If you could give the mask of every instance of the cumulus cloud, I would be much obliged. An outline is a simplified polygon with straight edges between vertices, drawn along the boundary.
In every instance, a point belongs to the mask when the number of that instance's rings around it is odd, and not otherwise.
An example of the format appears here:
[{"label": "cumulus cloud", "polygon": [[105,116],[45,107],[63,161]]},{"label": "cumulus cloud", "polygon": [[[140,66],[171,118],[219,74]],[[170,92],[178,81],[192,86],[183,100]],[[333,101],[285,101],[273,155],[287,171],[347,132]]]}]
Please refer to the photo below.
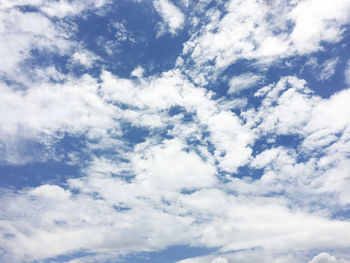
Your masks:
[{"label": "cumulus cloud", "polygon": [[[134,64],[120,77],[116,71],[102,65],[98,70],[90,70],[104,61],[72,37],[78,27],[67,29],[66,24],[52,22],[59,18],[65,20],[88,11],[101,7],[108,1],[26,1],[41,12],[25,12],[19,7],[24,1],[1,1],[0,50],[4,63],[0,67],[1,74],[7,76],[0,83],[0,162],[9,165],[21,165],[51,159],[62,160],[70,165],[81,164],[80,177],[73,176],[61,185],[45,184],[15,190],[0,188],[0,259],[6,262],[55,261],[55,257],[83,251],[88,253],[69,262],[100,262],[123,259],[123,255],[162,250],[172,246],[190,246],[216,249],[214,254],[185,259],[180,263],[274,262],[297,263],[346,262],[349,258],[341,253],[349,249],[350,224],[346,214],[350,203],[349,184],[350,162],[350,114],[349,109],[350,89],[344,89],[326,98],[319,96],[305,79],[287,74],[268,79],[269,69],[283,68],[281,61],[300,55],[308,55],[342,39],[350,5],[345,1],[252,1],[229,1],[213,7],[207,1],[178,3],[189,8],[191,34],[175,67],[145,77],[143,68]],[[153,6],[162,18],[159,34],[166,32],[175,35],[185,27],[185,15],[171,1],[155,0]],[[83,74],[62,71],[55,63],[31,68],[24,65],[34,48],[67,58],[69,63],[83,65]],[[229,74],[225,70],[237,62],[247,63],[247,72],[240,75],[231,74],[228,93],[237,96],[242,90],[257,87],[254,97],[233,99],[231,95],[219,97],[214,85],[207,90],[207,84]],[[312,54],[305,66],[319,73],[319,80],[331,80],[341,58],[335,57],[321,62]],[[133,41],[125,23],[113,23],[107,22],[114,31],[107,31],[120,41]],[[66,148],[64,152],[56,152],[55,145],[67,135],[79,139],[79,150]],[[349,65],[344,75],[349,85],[349,69]],[[314,251],[332,251],[332,255],[325,252],[316,255]],[[26,76],[16,78],[21,69]]]},{"label": "cumulus cloud", "polygon": [[113,117],[116,117],[117,112],[113,112],[113,105],[108,106],[98,95],[97,90],[98,86],[95,80],[88,76],[85,76],[80,79],[72,79],[62,84],[54,84],[44,83],[26,91],[17,91],[6,85],[2,84],[0,89],[3,96],[1,98],[1,111],[7,114],[0,114],[1,121],[6,124],[0,130],[2,136],[1,140],[4,146],[2,158],[13,163],[22,162],[19,153],[19,158],[9,160],[7,156],[12,156],[16,148],[21,149],[16,146],[24,140],[36,140],[47,137],[54,139],[60,134],[68,133],[73,134],[80,134],[88,129],[93,127],[98,128],[109,129],[117,127],[113,121]]},{"label": "cumulus cloud", "polygon": [[10,74],[16,71],[20,63],[24,61],[30,57],[30,51],[34,49],[55,51],[62,54],[67,53],[71,47],[71,43],[66,39],[69,37],[69,33],[59,26],[55,25],[45,16],[39,13],[24,13],[14,8],[8,9],[0,8],[2,24],[0,28],[0,53],[3,62],[1,63],[0,70],[2,74]]},{"label": "cumulus cloud", "polygon": [[158,30],[158,35],[160,36],[164,34],[168,31],[173,35],[177,34],[178,31],[183,27],[185,19],[184,15],[179,8],[167,0],[154,0],[153,3],[154,7],[162,18],[166,26],[164,29],[162,25],[161,26],[159,32]]},{"label": "cumulus cloud", "polygon": [[[229,1],[225,6],[225,11],[222,15],[219,11],[211,10],[211,19],[204,21],[200,33],[192,37],[184,46],[183,54],[190,56],[190,63],[196,63],[197,69],[192,69],[188,72],[195,81],[203,85],[208,83],[230,65],[241,59],[257,61],[256,66],[260,69],[280,60],[300,54],[308,54],[322,49],[322,43],[335,43],[342,39],[345,24],[350,20],[348,14],[350,6],[346,1],[339,0],[331,5],[326,1],[311,1],[289,2],[276,1],[267,5],[264,1]],[[211,66],[207,63],[213,62]]]},{"label": "cumulus cloud", "polygon": [[311,263],[336,263],[338,262],[336,258],[335,257],[330,255],[327,253],[321,253],[316,256],[310,261],[308,262]]},{"label": "cumulus cloud", "polygon": [[349,18],[348,13],[350,9],[350,4],[346,1],[339,0],[331,4],[327,0],[321,1],[309,0],[311,1],[300,1],[297,5],[289,14],[290,18],[296,23],[290,36],[294,44],[297,51],[303,54],[318,50],[322,48],[321,43],[323,41],[332,43],[340,40],[344,31],[342,26],[349,22]]},{"label": "cumulus cloud", "polygon": [[138,78],[142,77],[144,73],[144,69],[140,66],[136,67],[131,73],[130,76]]}]

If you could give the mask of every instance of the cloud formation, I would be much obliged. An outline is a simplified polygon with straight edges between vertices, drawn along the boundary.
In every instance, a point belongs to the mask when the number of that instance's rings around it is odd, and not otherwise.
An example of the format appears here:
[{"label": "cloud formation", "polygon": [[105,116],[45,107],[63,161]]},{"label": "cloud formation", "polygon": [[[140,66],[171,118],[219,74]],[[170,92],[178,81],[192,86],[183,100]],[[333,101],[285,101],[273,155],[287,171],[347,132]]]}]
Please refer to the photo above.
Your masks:
[{"label": "cloud formation", "polygon": [[[113,3],[109,1],[1,1],[0,51],[3,61],[0,66],[0,173],[4,173],[0,188],[0,260],[7,262],[106,262],[117,260],[128,262],[128,256],[156,253],[175,247],[204,247],[210,252],[196,256],[171,258],[168,262],[197,263],[259,262],[312,263],[349,263],[350,147],[350,89],[349,58],[346,54],[350,4],[346,1],[226,1],[202,1],[198,2],[158,0],[148,2]],[[66,167],[75,167],[77,172],[66,179],[44,180],[36,185],[17,184],[11,181],[12,171],[19,167],[19,175],[30,181],[39,174],[40,164],[58,163]],[[326,97],[322,85],[335,92]],[[177,35],[182,30],[187,30],[188,38]],[[38,166],[38,170],[25,170],[29,165]],[[162,22],[153,15],[155,11],[161,16]],[[60,175],[58,167],[53,173]]]}]

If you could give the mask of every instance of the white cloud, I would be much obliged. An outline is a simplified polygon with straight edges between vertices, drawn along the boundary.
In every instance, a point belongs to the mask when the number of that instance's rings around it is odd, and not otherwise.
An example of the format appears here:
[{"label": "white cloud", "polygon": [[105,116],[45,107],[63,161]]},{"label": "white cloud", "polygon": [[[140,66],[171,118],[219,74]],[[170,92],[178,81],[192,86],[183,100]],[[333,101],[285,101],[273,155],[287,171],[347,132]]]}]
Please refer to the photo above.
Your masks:
[{"label": "white cloud", "polygon": [[16,79],[19,64],[30,57],[30,52],[32,49],[47,50],[63,54],[67,53],[71,47],[71,43],[65,39],[70,35],[60,27],[55,25],[45,16],[39,13],[23,13],[16,9],[0,9],[1,14],[0,39],[0,55],[2,58],[2,62],[0,66],[0,71],[10,75]]},{"label": "white cloud", "polygon": [[[57,186],[47,185],[41,186],[27,192],[3,196],[1,204],[2,211],[12,219],[2,219],[2,231],[12,238],[1,236],[0,243],[9,253],[3,258],[8,262],[47,258],[81,249],[98,252],[100,248],[105,248],[101,252],[106,255],[113,252],[117,246],[120,253],[144,250],[149,251],[162,249],[166,246],[178,244],[188,244],[212,247],[222,246],[224,251],[261,247],[265,248],[270,259],[279,251],[292,250],[298,251],[326,247],[346,247],[349,242],[346,234],[350,226],[348,222],[328,219],[288,209],[279,199],[235,197],[218,189],[203,189],[191,194],[180,194],[176,186],[155,190],[152,186],[137,178],[128,183],[122,180],[105,174],[95,174],[83,178],[69,180],[69,189],[65,190]],[[226,254],[228,261],[245,257],[246,262],[265,254],[258,251],[257,255]],[[40,249],[43,242],[49,245],[50,249],[44,250]],[[138,175],[147,179],[148,175],[139,172]],[[182,177],[191,175],[178,173]],[[76,193],[70,193],[74,188]],[[131,210],[121,210],[126,207]]]},{"label": "white cloud", "polygon": [[[306,262],[301,260],[288,260],[287,256],[275,256],[286,250],[294,251],[334,247],[345,247],[350,243],[345,233],[350,232],[348,221],[332,220],[322,216],[288,208],[289,201],[281,197],[262,197],[271,185],[271,191],[286,190],[292,183],[291,178],[305,179],[307,169],[301,170],[296,164],[293,154],[279,148],[278,155],[256,159],[255,164],[260,167],[269,165],[275,175],[270,182],[262,180],[255,183],[237,179],[226,185],[221,184],[215,179],[216,169],[212,159],[203,159],[186,146],[180,136],[176,139],[159,141],[152,139],[140,144],[129,154],[124,156],[131,159],[130,166],[126,165],[122,166],[114,161],[101,158],[94,160],[86,171],[86,177],[68,180],[68,189],[64,190],[58,186],[48,185],[38,187],[29,191],[5,196],[2,202],[2,210],[13,219],[1,222],[6,233],[13,235],[12,239],[2,238],[0,241],[8,252],[5,259],[10,263],[25,259],[41,259],[82,249],[98,253],[100,248],[118,247],[121,254],[133,251],[149,251],[161,249],[168,245],[185,244],[213,247],[221,247],[225,251],[262,247],[266,252],[226,254],[220,258],[226,258],[228,262],[251,262],[258,258],[263,258],[267,262],[278,262],[283,259],[287,262]],[[237,156],[242,154],[238,142],[245,146],[244,140],[236,138],[245,132],[234,115],[226,111],[220,112],[215,103],[211,101],[199,91],[188,86],[185,92],[193,95],[184,97],[178,101],[189,108],[197,108],[198,119],[201,123],[209,125],[212,132],[211,139],[218,149],[237,150]],[[269,91],[265,100],[281,98],[288,90],[285,80]],[[289,82],[298,87],[289,87],[295,92],[305,89],[304,83],[291,78]],[[128,171],[135,177],[128,182],[119,177],[112,177],[122,171]],[[157,83],[165,83],[171,87],[176,81],[167,79],[150,81]],[[212,262],[220,256],[183,262]],[[136,89],[135,94],[144,91],[134,83],[130,83],[130,89]],[[38,249],[44,241],[52,249],[44,250]],[[245,191],[244,182],[254,189],[251,193]],[[184,189],[197,189],[194,193],[180,193]],[[111,250],[105,249],[103,254],[115,257]],[[138,102],[127,98],[123,98],[133,105]],[[118,88],[118,81],[108,89]],[[140,106],[148,105],[147,99]],[[221,163],[220,155],[214,154]],[[309,171],[315,179],[314,171]],[[304,188],[299,186],[299,194]],[[21,214],[25,206],[26,214]],[[311,194],[307,188],[304,193]],[[105,76],[105,81],[112,81]],[[232,131],[236,131],[231,139]]]},{"label": "white cloud", "polygon": [[230,87],[227,93],[229,94],[233,94],[238,93],[243,90],[248,89],[252,87],[258,83],[263,79],[263,76],[254,74],[252,73],[244,73],[244,74],[237,76],[232,77],[229,82]]},{"label": "white cloud", "polygon": [[144,69],[140,66],[136,67],[131,73],[130,76],[138,78],[141,78],[142,77],[144,73]]},{"label": "white cloud", "polygon": [[80,14],[85,11],[90,10],[97,10],[103,8],[101,7],[110,1],[106,0],[99,0],[95,1],[89,0],[88,1],[84,0],[77,0],[69,1],[65,0],[61,0],[59,1],[54,1],[56,2],[48,1],[42,1],[42,3],[37,5],[43,12],[50,16],[55,17],[61,18],[67,16],[72,16]]},{"label": "white cloud", "polygon": [[210,263],[228,263],[227,259],[222,257],[219,257],[215,259]]},{"label": "white cloud", "polygon": [[[276,1],[267,5],[265,1],[249,1],[228,1],[225,6],[225,12],[221,14],[218,10],[208,10],[207,14],[210,18],[201,21],[203,25],[197,34],[185,43],[183,51],[185,59],[189,55],[191,59],[186,59],[189,66],[194,62],[196,66],[187,72],[198,84],[205,85],[216,78],[225,68],[241,59],[249,61],[261,71],[269,65],[280,60],[300,54],[309,54],[322,49],[324,43],[335,43],[342,39],[345,25],[349,22],[349,14],[350,4],[346,1],[340,0],[330,3],[326,1],[316,1],[312,0],[287,2],[283,1]],[[330,77],[333,65],[331,63],[322,74],[322,78]]]},{"label": "white cloud", "polygon": [[[192,83],[182,70],[188,61],[183,57],[184,64],[155,76],[143,77],[143,68],[137,67],[131,74],[132,79],[122,78],[105,71],[96,79],[88,75],[73,77],[58,71],[54,66],[33,69],[33,80],[22,78],[27,88],[19,89],[2,82],[0,86],[0,159],[11,164],[19,164],[39,159],[55,158],[54,143],[64,135],[81,136],[88,156],[80,178],[70,179],[62,186],[48,184],[16,191],[1,189],[0,204],[1,218],[0,247],[7,252],[0,255],[0,259],[6,262],[39,260],[80,251],[95,252],[96,256],[75,259],[70,262],[86,262],[107,261],[129,253],[160,250],[173,245],[201,246],[218,249],[217,254],[180,261],[208,263],[231,262],[283,262],[287,263],[318,262],[344,262],[338,252],[349,247],[350,223],[341,216],[350,203],[349,187],[350,89],[344,90],[326,99],[314,94],[305,81],[291,75],[257,90],[255,99],[262,101],[258,108],[249,107],[247,98],[228,101],[224,99],[215,100],[212,92]],[[300,53],[304,54],[319,50],[323,41],[332,42],[340,40],[348,4],[338,1],[307,14],[302,7],[316,8],[318,2],[309,0],[289,4],[277,1],[266,6],[261,1],[228,1],[224,6],[226,13],[211,9],[205,11],[210,17],[202,23],[192,23],[202,28],[185,45],[184,52],[190,55],[198,72],[189,72],[202,84],[236,61],[242,59],[251,60],[264,67],[277,60]],[[2,10],[4,21],[0,25],[1,32],[12,31],[13,35],[2,34],[1,42],[10,55],[4,53],[3,73],[16,75],[16,67],[28,57],[31,49],[37,47],[66,55],[87,67],[91,67],[95,57],[69,39],[69,32],[53,23],[47,16],[57,17],[70,16],[98,6],[103,2],[65,1],[47,2],[31,0],[47,15],[21,13],[18,9]],[[185,25],[184,16],[177,7],[165,0],[158,0],[153,3],[171,34],[175,34]],[[251,87],[263,79],[263,75],[249,73],[231,78],[229,94]],[[123,124],[148,130],[143,141],[134,145],[124,138]],[[320,65],[312,59],[308,66],[320,70],[322,80],[333,76],[337,61],[337,57]],[[274,138],[282,135],[296,136],[299,141],[292,147],[275,145]],[[20,150],[28,142],[40,143],[46,147],[41,154]],[[239,168],[246,165],[253,171],[262,169],[262,177],[251,178],[248,173],[236,174]],[[69,162],[79,163],[79,153],[73,151],[65,154]],[[252,150],[256,139],[266,139],[259,154]],[[124,24],[118,24],[119,36],[122,42],[126,32]],[[315,23],[315,28],[299,28],[303,21]],[[334,256],[323,253],[309,256],[316,249],[320,251],[334,251]],[[285,15],[296,23],[287,30]],[[2,1],[1,6],[13,7],[10,1]],[[209,0],[200,3],[202,13]],[[6,10],[13,17],[7,21]],[[241,113],[234,113],[231,109],[240,109]]]},{"label": "white cloud", "polygon": [[[2,154],[1,160],[13,163],[25,163],[28,157],[30,161],[31,159],[40,157],[40,152],[33,155],[29,152],[26,157],[27,147],[31,147],[30,141],[48,146],[60,138],[60,134],[68,133],[74,135],[78,135],[84,133],[92,127],[106,129],[118,129],[118,123],[115,123],[113,119],[118,117],[118,112],[114,111],[115,107],[107,104],[98,96],[98,86],[97,81],[88,76],[84,76],[78,79],[73,78],[65,80],[63,84],[59,83],[54,84],[49,82],[43,82],[25,91],[15,90],[3,83],[0,86],[1,95],[0,120],[4,125],[0,129],[0,140],[4,147]],[[23,147],[18,147],[20,143]],[[48,154],[51,152],[46,149]]]},{"label": "white cloud", "polygon": [[132,43],[136,43],[134,42],[136,41],[132,32],[132,31],[126,29],[125,24],[126,23],[120,22],[115,22],[111,24],[112,26],[116,31],[115,35],[116,39],[120,42],[123,42],[128,41]]},{"label": "white cloud", "polygon": [[337,62],[338,64],[339,58],[337,57],[335,58],[326,60],[322,65],[321,67],[322,67],[319,78],[322,80],[327,80],[333,76],[336,70]]},{"label": "white cloud", "polygon": [[[166,24],[168,28],[168,31],[173,35],[177,34],[178,31],[182,28],[184,24],[185,18],[183,14],[178,7],[177,7],[173,4],[167,0],[154,0],[153,3],[154,7],[162,18]],[[162,35],[166,32],[161,31],[157,34]]]},{"label": "white cloud", "polygon": [[342,37],[342,33],[344,32],[343,25],[349,22],[349,18],[348,14],[350,10],[350,5],[349,1],[337,0],[331,3],[326,0],[310,0],[306,1],[300,1],[293,10],[289,13],[289,17],[296,23],[290,36],[297,51],[302,54],[316,51],[322,48],[321,45],[322,41],[331,43],[339,41]]},{"label": "white cloud", "polygon": [[132,167],[137,175],[135,183],[141,184],[145,189],[166,190],[170,191],[184,189],[190,190],[199,188],[212,186],[215,182],[216,168],[212,164],[203,162],[199,156],[193,152],[185,152],[185,145],[175,139],[169,141],[165,141],[163,145],[158,145],[151,147],[145,149],[144,145],[138,145],[136,148],[132,158]]},{"label": "white cloud", "polygon": [[94,62],[97,60],[97,56],[96,56],[92,53],[84,50],[80,50],[76,52],[72,55],[72,61],[76,63],[79,63],[84,66],[88,68],[90,68],[92,67]]},{"label": "white cloud", "polygon": [[339,61],[339,57],[331,58],[326,60],[321,64],[319,64],[317,57],[311,57],[304,65],[301,69],[300,72],[301,73],[306,69],[304,68],[309,68],[312,73],[318,81],[319,80],[324,81],[330,79],[334,74],[336,70],[336,67]]},{"label": "white cloud", "polygon": [[176,262],[179,263],[210,263],[215,262],[211,260],[221,259],[226,260],[225,262],[231,262],[248,263],[252,262],[273,263],[302,263],[306,262],[313,263],[339,263],[337,262],[345,263],[349,262],[343,259],[336,260],[336,258],[324,252],[314,257],[312,261],[306,261],[311,257],[304,251],[299,251],[295,253],[291,254],[279,253],[271,253],[271,251],[266,251],[259,249],[254,249],[252,250],[240,251],[232,253],[226,253],[219,257],[213,255],[211,256],[207,256],[192,258],[187,259]]},{"label": "white cloud", "polygon": [[345,81],[350,87],[350,60],[348,60],[347,67],[344,73],[345,77]]},{"label": "white cloud", "polygon": [[338,262],[336,258],[335,257],[330,255],[327,253],[321,253],[316,256],[310,261],[308,262],[311,263],[336,263]]}]

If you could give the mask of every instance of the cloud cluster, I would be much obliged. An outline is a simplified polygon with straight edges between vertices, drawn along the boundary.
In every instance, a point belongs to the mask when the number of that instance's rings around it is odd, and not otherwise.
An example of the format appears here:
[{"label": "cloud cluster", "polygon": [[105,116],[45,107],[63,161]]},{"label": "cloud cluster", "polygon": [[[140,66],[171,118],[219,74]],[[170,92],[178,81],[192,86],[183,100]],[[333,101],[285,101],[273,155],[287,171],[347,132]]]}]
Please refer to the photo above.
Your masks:
[{"label": "cloud cluster", "polygon": [[[38,260],[52,260],[63,255],[73,255],[71,262],[107,262],[111,260],[123,260],[123,256],[132,253],[159,251],[171,246],[184,245],[217,249],[214,254],[178,261],[184,263],[270,262],[300,263],[348,262],[350,222],[347,215],[350,203],[350,107],[350,89],[344,89],[324,99],[303,79],[293,74],[279,75],[272,82],[265,73],[272,67],[293,67],[293,57],[313,54],[342,39],[350,6],[348,1],[258,1],[218,1],[216,8],[210,6],[210,1],[179,3],[190,10],[185,14],[169,0],[157,0],[152,3],[162,18],[165,31],[174,35],[184,28],[185,16],[189,15],[191,36],[173,68],[146,77],[147,70],[139,66],[124,77],[102,66],[98,72],[90,71],[100,58],[75,40],[73,35],[79,29],[65,20],[74,16],[83,16],[92,10],[102,16],[101,9],[107,1],[26,1],[35,11],[26,12],[19,8],[25,4],[19,0],[1,2],[0,51],[4,62],[0,67],[0,163],[8,165],[20,165],[53,159],[69,165],[80,163],[81,177],[72,178],[61,184],[43,184],[32,188],[0,189],[0,259],[6,262],[30,262]],[[52,63],[47,67],[35,62],[33,67],[27,65],[36,51],[68,58],[68,63],[79,64],[85,70],[83,74],[62,71]],[[229,80],[228,97],[219,97],[206,85],[220,80],[227,68],[245,60],[249,65],[248,73],[234,74],[222,79]],[[319,73],[319,80],[326,81],[334,75],[341,58],[334,56],[320,64],[312,56],[303,58],[307,67]],[[63,153],[56,153],[56,145],[67,136],[80,140],[80,150],[67,148]],[[128,32],[122,23],[114,23],[120,41],[125,41]],[[246,98],[237,98],[243,91],[254,95]],[[348,83],[349,65],[344,77]]]},{"label": "cloud cluster", "polygon": [[[350,4],[346,1],[340,0],[333,4],[326,1],[275,1],[271,4],[267,4],[266,1],[252,1],[228,1],[225,5],[224,11],[209,9],[206,13],[209,18],[203,21],[203,25],[197,34],[193,34],[190,40],[185,43],[184,50],[184,55],[189,64],[195,63],[195,69],[189,67],[188,74],[198,83],[205,85],[218,75],[231,64],[241,60],[256,62],[258,69],[264,71],[269,65],[294,56],[308,54],[323,49],[323,43],[333,43],[341,40],[345,25],[349,22],[349,16]],[[192,24],[197,27],[198,22]]]}]

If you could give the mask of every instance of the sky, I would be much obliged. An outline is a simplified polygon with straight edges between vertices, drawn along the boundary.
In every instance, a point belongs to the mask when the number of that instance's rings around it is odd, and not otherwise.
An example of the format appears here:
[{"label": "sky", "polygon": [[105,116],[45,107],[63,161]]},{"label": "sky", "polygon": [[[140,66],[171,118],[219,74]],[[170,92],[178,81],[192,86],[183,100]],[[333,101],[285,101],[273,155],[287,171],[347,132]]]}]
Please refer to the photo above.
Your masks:
[{"label": "sky", "polygon": [[37,263],[110,263],[114,262],[139,263],[350,263],[350,0],[344,0],[82,0],[0,0],[0,261],[8,263],[26,262]]}]

